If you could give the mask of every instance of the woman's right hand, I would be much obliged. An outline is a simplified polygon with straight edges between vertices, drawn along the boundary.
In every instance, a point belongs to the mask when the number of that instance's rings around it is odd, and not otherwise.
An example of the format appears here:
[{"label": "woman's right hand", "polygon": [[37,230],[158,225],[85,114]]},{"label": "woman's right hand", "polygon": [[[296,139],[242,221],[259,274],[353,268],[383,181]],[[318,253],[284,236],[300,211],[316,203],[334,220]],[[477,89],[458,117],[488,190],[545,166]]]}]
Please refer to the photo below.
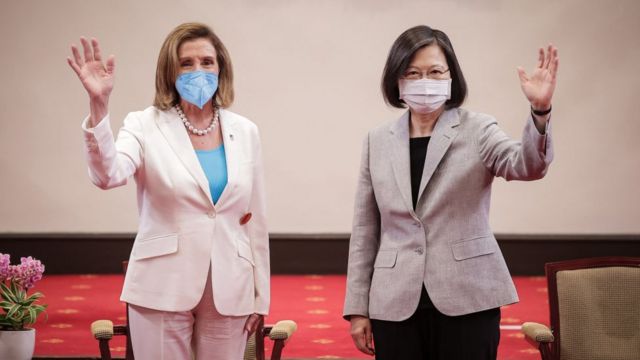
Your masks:
[{"label": "woman's right hand", "polygon": [[362,352],[369,355],[374,355],[375,353],[373,345],[372,333],[372,329],[370,319],[366,317],[358,315],[350,315],[351,331],[351,336],[357,348]]},{"label": "woman's right hand", "polygon": [[84,59],[75,45],[71,45],[71,49],[73,58],[68,57],[67,62],[77,75],[88,94],[90,99],[92,124],[95,126],[103,117],[107,115],[108,102],[110,94],[113,88],[114,82],[115,59],[113,55],[109,56],[104,65],[102,61],[102,56],[97,39],[92,39],[90,44],[86,38],[82,37],[80,39],[83,49]]}]

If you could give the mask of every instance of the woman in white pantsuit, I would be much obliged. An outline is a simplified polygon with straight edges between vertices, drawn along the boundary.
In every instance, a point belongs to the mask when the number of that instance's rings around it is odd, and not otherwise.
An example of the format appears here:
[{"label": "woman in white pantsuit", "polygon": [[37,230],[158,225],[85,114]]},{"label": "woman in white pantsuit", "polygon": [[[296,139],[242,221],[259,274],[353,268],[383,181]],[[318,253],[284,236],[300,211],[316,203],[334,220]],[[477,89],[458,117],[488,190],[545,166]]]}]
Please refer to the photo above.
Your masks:
[{"label": "woman in white pantsuit", "polygon": [[267,314],[269,306],[269,256],[261,150],[257,127],[247,119],[225,109],[233,102],[233,76],[230,58],[220,39],[205,24],[187,23],[177,27],[166,38],[159,55],[156,76],[156,94],[153,106],[127,115],[116,141],[110,129],[108,103],[113,84],[115,66],[113,56],[103,61],[98,41],[81,38],[83,54],[74,45],[68,63],[78,76],[90,98],[90,114],[83,123],[90,180],[100,188],[107,189],[123,185],[133,176],[138,186],[139,227],[130,258],[121,299],[130,304],[130,324],[135,359],[188,359],[194,354],[196,359],[241,359],[248,334],[254,331],[261,317]]}]

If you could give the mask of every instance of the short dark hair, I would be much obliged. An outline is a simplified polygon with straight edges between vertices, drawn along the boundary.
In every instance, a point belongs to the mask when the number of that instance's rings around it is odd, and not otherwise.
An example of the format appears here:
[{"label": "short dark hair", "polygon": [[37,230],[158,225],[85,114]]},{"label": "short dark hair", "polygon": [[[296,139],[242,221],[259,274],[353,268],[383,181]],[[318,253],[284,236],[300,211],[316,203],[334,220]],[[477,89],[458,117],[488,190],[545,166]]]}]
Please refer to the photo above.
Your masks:
[{"label": "short dark hair", "polygon": [[435,42],[444,52],[449,67],[452,80],[451,97],[445,104],[445,108],[449,109],[461,106],[465,99],[467,94],[467,85],[451,43],[447,35],[443,32],[439,30],[431,28],[425,25],[420,25],[409,29],[402,33],[396,40],[392,46],[387,59],[383,73],[381,87],[384,99],[387,104],[397,108],[405,108],[406,104],[399,97],[398,81],[409,66],[415,54],[418,50]]}]

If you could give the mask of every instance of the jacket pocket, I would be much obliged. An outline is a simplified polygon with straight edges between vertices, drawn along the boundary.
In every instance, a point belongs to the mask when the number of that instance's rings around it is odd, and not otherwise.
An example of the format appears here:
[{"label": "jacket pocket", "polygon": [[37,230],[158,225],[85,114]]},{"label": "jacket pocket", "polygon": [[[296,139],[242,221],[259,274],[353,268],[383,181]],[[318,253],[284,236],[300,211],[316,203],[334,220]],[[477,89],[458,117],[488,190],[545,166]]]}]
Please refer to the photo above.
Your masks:
[{"label": "jacket pocket", "polygon": [[392,268],[395,266],[397,257],[397,250],[380,250],[377,255],[374,264],[374,268]]},{"label": "jacket pocket", "polygon": [[177,252],[178,248],[178,234],[168,234],[170,235],[165,235],[148,238],[137,238],[134,244],[132,257],[137,260],[155,257],[169,254]]},{"label": "jacket pocket", "polygon": [[251,265],[255,266],[254,260],[251,248],[249,244],[245,241],[242,239],[237,239],[236,243],[237,241],[238,256],[248,261]]},{"label": "jacket pocket", "polygon": [[485,236],[464,240],[460,242],[452,244],[451,246],[455,260],[463,260],[493,253],[496,251],[498,246],[496,241],[492,235]]}]

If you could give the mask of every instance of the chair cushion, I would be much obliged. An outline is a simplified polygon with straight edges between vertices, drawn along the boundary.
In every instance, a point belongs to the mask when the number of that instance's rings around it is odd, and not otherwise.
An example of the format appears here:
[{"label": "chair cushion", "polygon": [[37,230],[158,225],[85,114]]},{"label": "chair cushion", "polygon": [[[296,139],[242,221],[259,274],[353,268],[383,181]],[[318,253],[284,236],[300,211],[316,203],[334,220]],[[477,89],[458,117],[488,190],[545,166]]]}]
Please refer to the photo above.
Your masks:
[{"label": "chair cushion", "polygon": [[640,268],[628,267],[602,267],[598,268],[558,271],[557,276],[560,331],[560,360],[602,360],[606,359],[627,360],[640,360]]}]

